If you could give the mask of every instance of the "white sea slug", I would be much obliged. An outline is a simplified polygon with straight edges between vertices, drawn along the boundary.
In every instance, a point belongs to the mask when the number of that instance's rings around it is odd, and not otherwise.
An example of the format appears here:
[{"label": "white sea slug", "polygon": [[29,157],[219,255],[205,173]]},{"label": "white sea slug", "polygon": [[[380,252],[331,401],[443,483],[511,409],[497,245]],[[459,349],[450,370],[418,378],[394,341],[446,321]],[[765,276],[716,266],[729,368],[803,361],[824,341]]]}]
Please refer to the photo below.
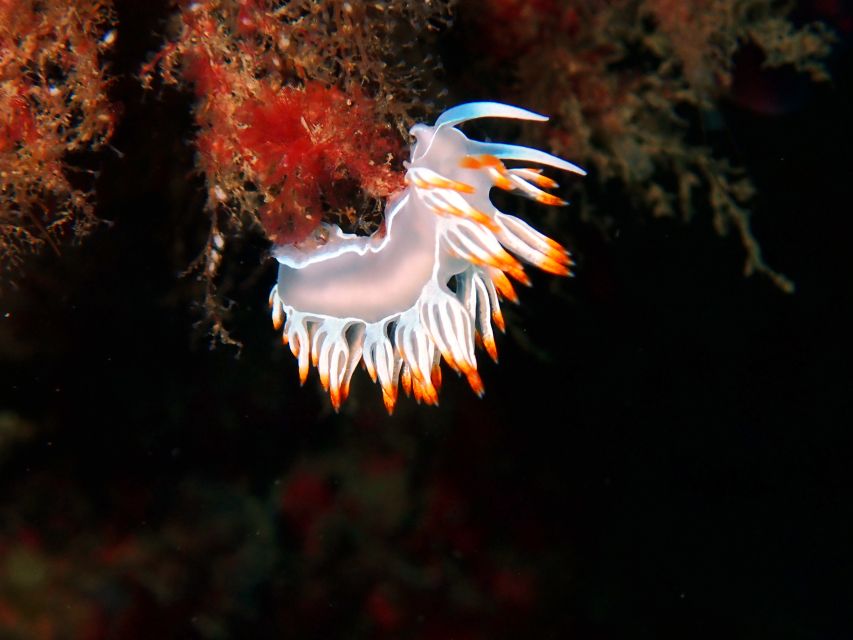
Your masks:
[{"label": "white sea slug", "polygon": [[537,168],[505,168],[503,160],[527,162],[585,175],[584,169],[548,153],[527,147],[470,140],[456,126],[474,118],[493,117],[543,121],[548,118],[517,107],[491,102],[462,104],[443,113],[432,126],[417,124],[410,131],[416,140],[407,166],[406,188],[387,202],[384,227],[369,237],[344,233],[337,225],[326,224],[308,241],[295,245],[277,245],[272,252],[280,264],[277,282],[270,295],[274,327],[283,329],[283,339],[298,359],[300,381],[306,381],[310,361],[317,369],[336,411],[347,396],[351,377],[362,360],[372,379],[380,384],[387,411],[393,411],[400,381],[406,393],[428,404],[437,404],[441,380],[440,361],[442,356],[451,368],[465,375],[475,394],[484,393],[475,358],[475,337],[494,360],[497,356],[492,325],[505,330],[498,299],[518,300],[506,274],[521,283],[529,283],[518,258],[557,275],[569,275],[572,263],[567,250],[520,219],[498,210],[489,199],[490,189],[494,186],[549,204],[567,204],[541,189],[557,186]]}]

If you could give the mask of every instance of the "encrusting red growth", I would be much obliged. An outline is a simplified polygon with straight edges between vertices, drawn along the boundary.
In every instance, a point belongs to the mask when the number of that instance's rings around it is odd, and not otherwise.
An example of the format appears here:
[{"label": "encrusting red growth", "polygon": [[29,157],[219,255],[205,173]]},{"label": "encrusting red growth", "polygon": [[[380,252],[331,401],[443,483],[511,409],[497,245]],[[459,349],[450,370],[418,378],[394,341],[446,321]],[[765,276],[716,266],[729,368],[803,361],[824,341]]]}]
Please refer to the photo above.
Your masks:
[{"label": "encrusting red growth", "polygon": [[[269,239],[275,243],[296,242],[307,236],[320,222],[324,209],[343,211],[352,206],[358,190],[373,198],[384,198],[402,187],[402,174],[393,170],[389,163],[399,153],[399,142],[387,125],[376,121],[371,100],[356,90],[348,95],[336,88],[309,82],[304,90],[290,87],[275,92],[266,88],[257,99],[244,103],[235,114],[236,134],[241,150],[259,185],[268,198],[260,211],[261,223]],[[211,131],[207,136],[215,146],[215,133]]]},{"label": "encrusting red growth", "polygon": [[[259,195],[258,217],[267,236],[274,244],[302,241],[322,220],[325,213],[334,212],[342,216],[354,211],[356,203],[366,198],[383,199],[403,186],[402,173],[394,170],[391,163],[399,154],[402,144],[389,125],[376,119],[373,101],[356,88],[348,93],[310,81],[304,88],[260,86],[256,94],[236,105],[225,97],[208,96],[205,116],[210,122],[197,136],[198,161],[211,183],[213,194],[238,194],[246,181],[251,182]],[[219,83],[218,77],[205,67],[204,82]]]},{"label": "encrusting red growth", "polygon": [[115,41],[114,20],[111,1],[105,0],[78,0],[72,12],[64,1],[0,0],[0,288],[7,280],[14,281],[26,255],[47,245],[60,252],[60,240],[69,229],[81,236],[93,223],[92,198],[79,178],[72,181],[68,178],[74,167],[69,154],[96,150],[111,137],[115,121],[115,111],[107,96],[108,81],[102,58]]},{"label": "encrusting red growth", "polygon": [[196,108],[198,163],[208,182],[208,207],[230,212],[229,222],[240,225],[240,219],[259,222],[272,243],[294,243],[306,238],[324,218],[359,229],[360,217],[403,185],[399,163],[402,141],[393,105],[406,103],[393,97],[393,87],[370,79],[385,67],[378,60],[364,61],[363,76],[352,71],[347,46],[354,46],[342,33],[360,39],[362,11],[346,3],[329,5],[334,20],[329,24],[311,3],[280,6],[266,0],[205,0],[184,6],[179,15],[179,34],[141,71],[147,83],[158,66],[166,82],[186,82],[197,95]]}]

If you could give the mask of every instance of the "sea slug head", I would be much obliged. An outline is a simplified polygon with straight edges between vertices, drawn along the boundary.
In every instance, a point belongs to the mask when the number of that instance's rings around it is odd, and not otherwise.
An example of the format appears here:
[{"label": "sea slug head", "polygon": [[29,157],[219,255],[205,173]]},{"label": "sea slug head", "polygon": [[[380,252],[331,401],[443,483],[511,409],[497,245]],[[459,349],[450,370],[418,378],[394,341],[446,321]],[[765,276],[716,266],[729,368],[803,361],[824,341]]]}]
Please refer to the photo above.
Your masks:
[{"label": "sea slug head", "polygon": [[465,135],[453,126],[440,125],[432,126],[421,124],[416,124],[410,130],[410,135],[416,139],[412,148],[410,166],[415,167],[427,167],[443,175],[455,173],[460,158],[466,155],[469,141]]}]

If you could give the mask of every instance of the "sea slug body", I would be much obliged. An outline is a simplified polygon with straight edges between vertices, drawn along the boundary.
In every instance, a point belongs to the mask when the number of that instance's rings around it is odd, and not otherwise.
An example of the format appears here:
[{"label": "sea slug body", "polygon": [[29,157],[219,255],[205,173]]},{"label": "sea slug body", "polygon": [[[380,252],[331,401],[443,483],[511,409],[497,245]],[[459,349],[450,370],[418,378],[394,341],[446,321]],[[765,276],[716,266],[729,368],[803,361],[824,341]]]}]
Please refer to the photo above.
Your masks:
[{"label": "sea slug body", "polygon": [[556,156],[528,147],[470,140],[456,126],[471,119],[489,117],[544,121],[548,118],[517,107],[491,102],[475,102],[454,107],[440,116],[432,127],[419,123],[410,130],[415,139],[406,173],[406,188],[387,202],[384,228],[370,237],[346,234],[336,225],[324,224],[314,238],[298,245],[276,245],[272,253],[280,264],[277,281],[270,294],[273,322],[298,360],[300,380],[304,383],[311,363],[319,369],[320,379],[336,411],[347,397],[352,374],[362,360],[372,379],[380,384],[386,409],[392,413],[400,384],[419,401],[436,405],[441,381],[440,363],[442,356],[451,368],[465,375],[474,393],[483,394],[474,351],[476,338],[495,361],[497,356],[492,325],[505,329],[498,298],[518,300],[508,277],[527,284],[528,280],[519,259],[556,275],[569,275],[572,262],[567,250],[518,218],[498,210],[489,199],[490,188],[497,187],[551,205],[567,204],[544,190],[557,185],[537,168],[506,168],[503,160],[529,162],[583,175],[586,171]]}]

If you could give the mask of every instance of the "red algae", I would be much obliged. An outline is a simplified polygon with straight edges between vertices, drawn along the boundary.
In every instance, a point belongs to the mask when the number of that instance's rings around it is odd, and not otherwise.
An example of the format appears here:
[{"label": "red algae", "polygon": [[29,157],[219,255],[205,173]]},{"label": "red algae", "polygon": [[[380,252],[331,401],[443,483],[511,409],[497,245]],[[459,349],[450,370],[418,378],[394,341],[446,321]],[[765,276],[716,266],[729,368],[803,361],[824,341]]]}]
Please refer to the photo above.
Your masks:
[{"label": "red algae", "polygon": [[86,0],[76,3],[74,12],[69,11],[65,2],[51,1],[41,2],[0,0],[0,278],[14,280],[25,256],[47,245],[60,252],[59,240],[70,229],[80,236],[94,223],[90,194],[69,182],[69,153],[97,149],[111,137],[116,114],[107,96],[108,81],[100,58],[114,42],[112,7],[109,1]]},{"label": "red algae", "polygon": [[336,88],[309,83],[304,90],[288,87],[276,93],[267,91],[259,99],[242,105],[235,117],[242,126],[237,130],[237,138],[260,184],[272,196],[260,210],[261,223],[268,237],[275,243],[299,242],[318,225],[325,208],[345,208],[348,197],[353,198],[355,189],[360,189],[371,198],[385,198],[402,186],[402,174],[391,167],[390,160],[399,157],[401,144],[388,125],[371,119],[376,104],[355,88],[349,96]]},{"label": "red algae", "polygon": [[209,0],[183,5],[175,21],[176,36],[142,69],[143,80],[149,84],[157,68],[165,82],[190,85],[196,96],[198,165],[208,181],[208,209],[229,212],[226,221],[238,229],[246,222],[259,225],[273,243],[299,242],[324,219],[349,225],[359,232],[359,213],[376,209],[378,203],[402,185],[400,152],[422,89],[418,81],[419,74],[386,62],[395,34],[429,32],[428,21],[439,21],[446,12],[446,3],[389,2],[384,6],[334,1],[281,3],[270,0]]}]

